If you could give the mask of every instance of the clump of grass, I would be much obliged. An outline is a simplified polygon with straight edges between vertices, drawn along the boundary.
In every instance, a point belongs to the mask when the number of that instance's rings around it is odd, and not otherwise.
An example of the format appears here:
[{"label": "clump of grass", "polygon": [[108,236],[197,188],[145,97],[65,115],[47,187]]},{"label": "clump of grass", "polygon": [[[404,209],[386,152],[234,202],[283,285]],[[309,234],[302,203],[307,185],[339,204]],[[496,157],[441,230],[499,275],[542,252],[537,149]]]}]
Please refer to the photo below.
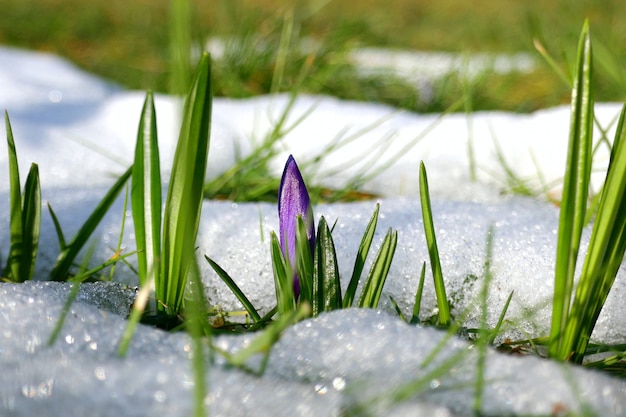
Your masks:
[{"label": "clump of grass", "polygon": [[592,159],[592,137],[593,115],[591,41],[587,22],[580,37],[578,62],[572,96],[572,111],[569,149],[559,227],[552,324],[549,351],[551,357],[581,363],[584,357],[597,319],[612,286],[626,249],[626,191],[626,150],[623,146],[625,107],[618,124],[605,183],[602,192],[580,280],[574,294],[573,280],[583,227],[587,216],[588,193]]},{"label": "clump of grass", "polygon": [[[15,144],[8,114],[5,111],[5,118],[8,148],[9,152],[9,164],[11,221],[10,228],[11,244],[6,266],[3,271],[3,279],[8,281],[22,282],[33,278],[39,245],[39,240],[42,204],[39,177],[37,164],[32,164],[22,193],[20,186],[19,169]],[[48,208],[57,233],[60,251],[50,273],[49,279],[53,281],[84,280],[104,268],[114,264],[125,257],[115,257],[95,268],[89,270],[89,276],[79,272],[78,277],[73,276],[72,269],[78,256],[117,197],[130,175],[130,170],[127,170],[116,182],[104,197],[71,240],[66,241],[62,228],[49,202]]]},{"label": "clump of grass", "polygon": [[32,279],[38,250],[41,219],[41,194],[38,168],[37,164],[32,164],[25,183],[23,193],[21,190],[19,169],[16,149],[8,114],[5,110],[5,121],[9,159],[10,199],[10,248],[7,260],[7,264],[2,274],[3,280],[21,282]]}]

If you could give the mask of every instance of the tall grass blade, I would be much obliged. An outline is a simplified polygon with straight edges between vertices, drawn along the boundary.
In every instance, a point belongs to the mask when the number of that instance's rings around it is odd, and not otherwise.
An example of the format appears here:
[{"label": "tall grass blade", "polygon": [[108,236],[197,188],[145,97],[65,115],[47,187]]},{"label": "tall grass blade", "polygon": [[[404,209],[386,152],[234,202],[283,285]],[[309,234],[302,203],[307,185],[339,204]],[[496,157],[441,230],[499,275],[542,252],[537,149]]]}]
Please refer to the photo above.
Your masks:
[{"label": "tall grass blade", "polygon": [[569,348],[562,343],[573,291],[573,282],[575,270],[588,201],[588,194],[592,157],[593,102],[592,97],[592,54],[588,23],[585,21],[579,42],[577,64],[572,94],[570,132],[567,161],[560,212],[555,271],[555,287],[554,291],[552,320],[548,353],[552,357],[564,359],[569,353]]},{"label": "tall grass blade", "polygon": [[313,279],[312,310],[313,317],[317,317],[321,312],[330,311],[342,308],[342,303],[340,278],[335,248],[330,229],[324,217],[321,217],[318,226],[315,257],[315,263]]},{"label": "tall grass blade", "polygon": [[432,214],[427,177],[426,171],[423,161],[420,164],[420,174],[419,178],[420,188],[420,198],[424,227],[426,241],[427,243],[433,277],[439,312],[439,326],[450,326],[450,312],[444,284],[442,271],[437,244]]},{"label": "tall grass blade", "polygon": [[190,56],[192,43],[190,34],[191,20],[192,13],[190,0],[170,0],[170,7],[169,11],[170,17],[170,55],[171,77],[170,83],[171,93],[178,95],[183,95],[189,87],[189,81],[191,70]]},{"label": "tall grass blade", "polygon": [[381,296],[383,287],[387,277],[396,248],[398,233],[390,228],[387,233],[379,251],[372,265],[362,291],[358,304],[359,307],[372,308],[377,308]]},{"label": "tall grass blade", "polygon": [[626,120],[626,104],[622,110],[617,130],[601,201],[593,228],[587,254],[565,332],[561,354],[577,363],[581,363],[595,324],[612,286],[623,259],[626,248]]},{"label": "tall grass blade", "polygon": [[210,125],[212,100],[210,78],[210,57],[205,52],[200,61],[190,91],[185,102],[182,125],[174,159],[165,207],[161,264],[161,273],[156,281],[157,308],[172,316],[180,311],[183,305],[183,297],[189,271],[195,256],[195,244],[199,225],[202,202],[202,192],[208,158]]},{"label": "tall grass blade", "polygon": [[156,280],[160,273],[159,268],[161,228],[161,206],[162,205],[160,167],[155,108],[152,92],[147,92],[141,115],[138,131],[135,153],[135,157],[132,170],[131,205],[136,240],[139,278],[140,286],[144,286],[147,282],[149,274],[153,271]]},{"label": "tall grass blade", "polygon": [[50,274],[50,280],[55,281],[64,281],[68,279],[70,269],[76,257],[95,230],[102,219],[104,217],[130,177],[132,170],[132,166],[118,179],[99,203],[92,213],[67,245],[61,249]]},{"label": "tall grass blade", "polygon": [[352,306],[354,300],[360,277],[364,268],[365,262],[373,240],[376,229],[380,206],[378,203],[374,212],[367,226],[359,247],[357,253],[353,269],[353,272],[343,299],[343,307],[346,308]]},{"label": "tall grass blade", "polygon": [[10,212],[10,249],[5,269],[3,275],[13,281],[20,282],[19,269],[19,263],[22,253],[23,230],[22,223],[22,204],[21,189],[18,160],[11,126],[9,116],[7,111],[5,111],[5,121],[8,151],[10,192],[9,196]]}]

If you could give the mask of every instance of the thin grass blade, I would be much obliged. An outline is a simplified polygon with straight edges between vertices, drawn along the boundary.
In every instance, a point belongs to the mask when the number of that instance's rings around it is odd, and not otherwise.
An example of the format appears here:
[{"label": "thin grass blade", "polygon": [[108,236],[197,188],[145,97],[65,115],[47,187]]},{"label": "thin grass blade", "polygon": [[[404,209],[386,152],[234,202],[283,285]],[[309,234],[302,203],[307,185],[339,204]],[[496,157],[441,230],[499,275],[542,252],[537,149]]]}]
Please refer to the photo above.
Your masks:
[{"label": "thin grass blade", "polygon": [[377,308],[384,284],[386,280],[396,248],[398,233],[390,228],[387,233],[384,240],[371,268],[360,296],[358,306],[368,308]]},{"label": "thin grass blade", "polygon": [[140,120],[135,151],[135,157],[132,170],[131,204],[134,229],[136,238],[139,279],[141,286],[146,285],[150,271],[154,271],[156,280],[160,273],[159,268],[161,229],[161,206],[162,202],[161,189],[160,164],[158,145],[155,106],[152,92],[148,92],[145,99]]},{"label": "thin grass blade", "polygon": [[60,250],[64,250],[67,245],[66,240],[59,221],[57,216],[49,202],[47,202],[47,206],[56,231],[58,243],[59,243]]},{"label": "thin grass blade", "polygon": [[450,326],[450,311],[445,289],[436,238],[431,207],[426,170],[423,161],[420,164],[420,174],[419,178],[420,186],[420,197],[424,227],[426,241],[427,243],[433,277],[439,312],[439,326]]},{"label": "thin grass blade", "polygon": [[571,349],[562,343],[563,335],[569,313],[573,287],[573,281],[583,227],[586,215],[592,155],[593,106],[591,81],[592,75],[592,54],[588,23],[585,22],[579,42],[576,72],[572,93],[570,132],[567,161],[564,179],[563,194],[560,210],[555,269],[555,285],[549,349],[549,356],[565,359]]},{"label": "thin grass blade", "polygon": [[489,339],[489,344],[493,344],[501,328],[503,323],[511,301],[515,291],[511,291],[507,299],[494,329],[491,331],[491,335]]},{"label": "thin grass blade", "polygon": [[72,239],[60,252],[50,274],[50,280],[55,281],[64,281],[68,279],[69,275],[69,271],[76,257],[95,230],[100,222],[116,199],[131,175],[132,166],[120,177],[107,193],[92,213]]},{"label": "thin grass blade", "polygon": [[343,307],[346,308],[352,306],[354,300],[360,277],[364,268],[366,259],[372,243],[376,229],[380,206],[378,203],[374,212],[367,226],[358,249],[355,261],[351,278],[348,285],[343,301]]},{"label": "thin grass blade", "polygon": [[424,261],[421,269],[420,276],[418,286],[415,297],[415,301],[411,319],[409,323],[412,324],[419,324],[420,321],[419,314],[421,307],[421,301],[425,279],[426,265]]}]

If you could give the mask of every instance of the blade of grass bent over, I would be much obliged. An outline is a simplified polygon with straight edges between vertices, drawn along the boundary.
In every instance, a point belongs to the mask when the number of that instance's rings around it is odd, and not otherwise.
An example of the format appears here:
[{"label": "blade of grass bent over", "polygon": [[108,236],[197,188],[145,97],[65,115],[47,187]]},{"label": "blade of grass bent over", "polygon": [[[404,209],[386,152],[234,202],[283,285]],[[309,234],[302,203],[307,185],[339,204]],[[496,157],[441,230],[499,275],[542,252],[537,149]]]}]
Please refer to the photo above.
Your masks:
[{"label": "blade of grass bent over", "polygon": [[247,297],[239,287],[223,268],[220,267],[217,263],[207,256],[205,254],[205,259],[210,265],[216,273],[229,288],[241,303],[255,323],[261,320],[261,318],[258,312],[250,301]]},{"label": "blade of grass bent over", "polygon": [[423,161],[420,164],[420,174],[419,178],[420,186],[420,198],[424,227],[426,241],[427,243],[433,277],[439,312],[439,326],[450,326],[450,318],[449,305],[447,299],[438,250],[433,222],[426,170]]},{"label": "blade of grass bent over", "polygon": [[182,308],[184,291],[191,263],[194,259],[195,243],[199,225],[202,202],[202,192],[208,157],[211,110],[212,101],[210,79],[210,57],[205,52],[200,61],[190,91],[185,102],[182,125],[174,159],[165,207],[161,264],[161,273],[156,282],[156,295],[159,309],[171,314],[177,314]]},{"label": "blade of grass bent over", "polygon": [[132,170],[132,183],[131,194],[132,214],[136,239],[138,267],[140,286],[145,286],[152,270],[156,280],[160,272],[159,267],[161,228],[161,206],[162,202],[161,191],[160,163],[159,156],[155,107],[152,93],[148,92],[145,99],[140,120],[135,151],[135,157]]},{"label": "blade of grass bent over", "polygon": [[68,279],[69,271],[76,257],[91,236],[102,219],[104,217],[131,175],[132,167],[123,174],[109,190],[79,230],[61,251],[50,274],[50,280],[55,281],[64,281]]},{"label": "blade of grass bent over", "polygon": [[559,220],[559,226],[555,270],[555,283],[549,351],[549,356],[564,359],[569,355],[569,348],[562,344],[563,334],[569,312],[576,264],[585,217],[591,168],[592,148],[593,108],[591,79],[592,75],[592,56],[588,22],[585,23],[580,37],[576,72],[572,94],[572,104],[568,153]]}]

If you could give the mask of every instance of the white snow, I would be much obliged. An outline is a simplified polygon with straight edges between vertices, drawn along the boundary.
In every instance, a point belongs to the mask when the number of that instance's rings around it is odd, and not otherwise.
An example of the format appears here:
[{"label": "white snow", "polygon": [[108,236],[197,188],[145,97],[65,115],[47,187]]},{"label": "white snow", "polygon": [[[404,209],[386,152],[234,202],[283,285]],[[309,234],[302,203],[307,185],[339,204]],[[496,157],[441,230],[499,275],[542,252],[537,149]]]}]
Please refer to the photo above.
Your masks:
[{"label": "white snow", "polygon": [[[287,127],[309,111],[307,117],[285,135],[271,168],[279,174],[288,154],[294,154],[309,181],[332,186],[343,183],[362,170],[378,168],[392,157],[397,162],[362,187],[380,195],[381,210],[377,246],[388,226],[399,230],[398,248],[379,312],[354,309],[325,315],[290,328],[273,350],[266,374],[260,379],[218,364],[209,371],[211,415],[338,415],[369,399],[393,392],[459,352],[469,352],[452,370],[432,380],[408,401],[395,406],[379,402],[367,406],[373,415],[472,415],[476,357],[463,340],[450,339],[429,369],[420,365],[445,334],[433,329],[407,326],[396,317],[388,301],[391,294],[405,314],[410,314],[422,262],[428,261],[417,194],[419,160],[426,161],[444,275],[455,314],[467,310],[467,326],[478,325],[476,296],[483,281],[486,235],[491,224],[494,228],[493,280],[489,292],[489,323],[493,325],[511,291],[515,291],[503,337],[545,336],[549,326],[558,208],[544,200],[501,195],[506,175],[498,160],[496,141],[510,169],[536,189],[548,183],[551,197],[558,197],[569,128],[569,109],[565,106],[523,115],[498,112],[475,113],[444,116],[412,114],[376,104],[348,102],[328,97],[299,96],[288,118]],[[193,377],[189,367],[189,341],[184,334],[171,334],[140,326],[127,360],[116,359],[115,350],[124,327],[123,312],[95,302],[101,293],[76,301],[56,345],[44,345],[66,300],[68,287],[62,284],[30,283],[0,286],[0,317],[2,321],[0,407],[6,415],[144,415],[155,412],[181,417],[190,413]],[[31,161],[39,164],[44,199],[53,205],[68,238],[77,230],[115,179],[130,164],[144,93],[127,91],[83,72],[57,57],[0,47],[0,106],[10,113],[23,181]],[[600,374],[529,357],[518,358],[488,352],[484,410],[486,414],[549,414],[562,408],[576,412],[586,403],[599,415],[622,415],[626,407],[625,383]],[[227,310],[242,308],[202,259],[206,253],[231,274],[257,307],[271,309],[274,292],[268,249],[269,231],[277,229],[276,206],[256,203],[205,202],[198,241],[200,264],[210,302]],[[215,98],[208,178],[213,178],[234,163],[238,151],[245,156],[271,131],[289,98],[285,95],[238,100]],[[338,221],[334,235],[344,284],[348,278],[360,239],[376,201],[350,204],[320,204],[314,214]],[[622,268],[593,337],[608,343],[626,342],[623,302],[624,272]],[[156,104],[164,180],[173,157],[181,102],[175,98],[157,95]],[[96,233],[94,266],[111,256],[124,214],[119,200]],[[37,277],[44,279],[59,251],[50,216],[44,213]],[[0,146],[0,243],[8,241],[8,167],[5,145]],[[356,138],[324,159],[320,171],[315,173],[306,164],[335,138]],[[596,104],[598,123],[612,135],[620,104]],[[427,279],[421,313],[422,320],[433,314],[435,307],[432,279]],[[255,336],[218,337],[217,344],[231,351],[242,348]],[[598,148],[594,188],[599,188],[608,157],[607,147]],[[477,182],[470,181],[468,149],[471,140],[478,174]],[[118,267],[117,279],[134,285],[135,279],[127,268]],[[125,231],[125,251],[134,250],[132,230]],[[4,243],[0,251],[5,257],[9,247]]]}]

